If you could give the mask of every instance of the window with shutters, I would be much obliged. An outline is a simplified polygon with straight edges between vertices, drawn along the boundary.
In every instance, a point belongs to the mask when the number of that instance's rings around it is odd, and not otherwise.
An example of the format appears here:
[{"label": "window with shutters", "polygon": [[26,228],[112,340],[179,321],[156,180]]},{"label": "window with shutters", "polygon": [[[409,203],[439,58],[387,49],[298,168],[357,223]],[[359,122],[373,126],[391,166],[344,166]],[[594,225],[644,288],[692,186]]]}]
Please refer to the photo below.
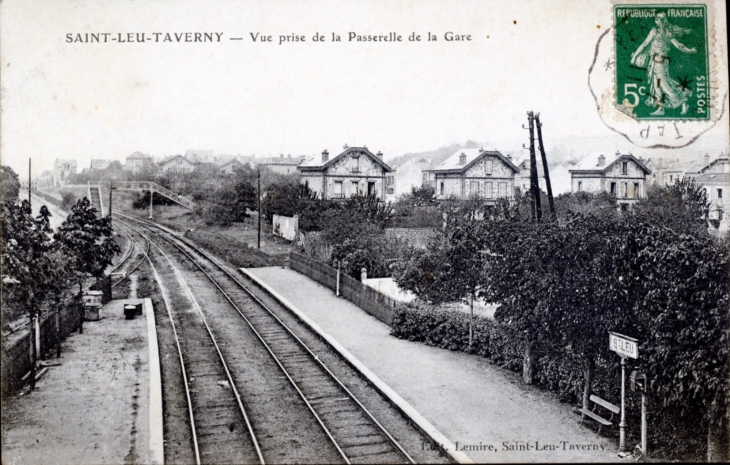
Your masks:
[{"label": "window with shutters", "polygon": [[498,186],[499,188],[499,197],[502,198],[507,197],[507,183],[505,182],[500,182]]},{"label": "window with shutters", "polygon": [[336,181],[334,184],[333,198],[343,198],[343,185],[342,181]]}]

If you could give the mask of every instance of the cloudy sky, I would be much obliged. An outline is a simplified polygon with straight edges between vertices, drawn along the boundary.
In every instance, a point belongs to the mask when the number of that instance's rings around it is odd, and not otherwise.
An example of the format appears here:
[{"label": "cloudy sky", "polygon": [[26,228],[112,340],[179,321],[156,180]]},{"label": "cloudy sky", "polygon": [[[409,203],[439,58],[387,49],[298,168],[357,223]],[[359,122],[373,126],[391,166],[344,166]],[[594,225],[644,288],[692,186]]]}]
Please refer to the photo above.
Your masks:
[{"label": "cloudy sky", "polygon": [[[586,81],[598,37],[612,24],[609,1],[524,0],[506,1],[304,1],[300,2],[123,0],[107,1],[4,0],[0,8],[2,87],[1,159],[23,175],[32,156],[35,175],[51,167],[55,158],[77,158],[83,168],[91,158],[122,159],[136,150],[156,156],[183,153],[188,149],[209,149],[218,154],[267,155],[336,152],[345,144],[366,146],[392,157],[474,139],[489,148],[518,154],[522,143],[527,143],[526,110],[540,111],[544,126],[546,148],[577,154],[599,151],[633,150],[634,155],[662,154],[637,148],[607,128],[600,119]],[[728,151],[728,112],[715,128],[681,153],[691,155]],[[220,43],[162,43],[168,33],[223,33]],[[401,34],[403,42],[348,42],[349,32],[365,35]],[[107,43],[67,43],[67,33],[74,39],[78,33],[109,33]],[[149,40],[143,43],[112,43],[111,37],[143,32]],[[472,36],[470,41],[444,41],[446,32]],[[306,41],[280,44],[280,35],[303,35]],[[272,43],[252,42],[251,34],[272,35]],[[724,2],[716,3],[718,18],[725,18]],[[407,41],[413,31],[422,37],[420,42]],[[324,42],[311,41],[316,32],[326,37]],[[341,43],[332,42],[332,33],[341,35]],[[438,41],[427,42],[429,31]]]}]

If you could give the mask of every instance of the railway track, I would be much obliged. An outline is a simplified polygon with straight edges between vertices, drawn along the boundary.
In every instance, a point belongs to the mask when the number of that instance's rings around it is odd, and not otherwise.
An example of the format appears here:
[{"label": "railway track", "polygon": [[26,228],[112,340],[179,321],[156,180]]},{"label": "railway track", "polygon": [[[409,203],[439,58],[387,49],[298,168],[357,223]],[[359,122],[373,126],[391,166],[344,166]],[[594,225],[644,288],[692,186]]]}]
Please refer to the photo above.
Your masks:
[{"label": "railway track", "polygon": [[[224,334],[226,327],[233,334],[250,331],[265,350],[297,399],[289,399],[293,406],[295,401],[305,406],[310,418],[336,452],[335,459],[345,463],[415,463],[414,459],[353,393],[285,323],[230,272],[212,257],[184,238],[166,231],[146,221],[124,216],[137,224],[133,229],[147,240],[153,234],[165,242],[170,253],[165,252],[157,243],[154,247],[170,268],[165,273],[169,275],[175,274],[180,287],[175,294],[185,294],[190,303],[181,311],[179,303],[173,311],[168,307],[168,312],[179,336],[178,343],[180,358],[189,379],[195,379],[195,386],[189,386],[191,420],[198,442],[201,463],[220,462],[204,455],[200,432],[201,418],[208,418],[200,409],[208,406],[205,401],[198,401],[195,397],[205,392],[220,392],[221,373],[219,366],[225,366],[226,378],[239,403],[242,418],[246,418],[246,398],[252,399],[250,405],[254,405],[255,396],[240,395],[236,386],[237,371],[247,369],[245,361],[229,346],[231,337],[222,338],[219,346],[214,333]],[[171,259],[171,254],[177,254],[179,260],[194,264],[198,274],[204,276],[215,288],[222,301],[229,305],[225,323],[213,330],[194,294]],[[272,454],[277,449],[265,446],[271,435],[269,430],[269,434],[258,434],[262,441],[261,447],[249,445],[252,449],[260,450],[259,461],[281,461],[282,457]],[[262,421],[258,415],[250,422],[246,419],[252,444],[257,441],[254,431]],[[200,344],[200,329],[194,320],[202,321],[211,344]],[[212,322],[224,317],[222,311],[209,316]],[[224,352],[228,354],[235,373],[227,368]],[[218,356],[216,367],[211,367],[213,347]],[[199,381],[208,382],[204,389],[194,389]],[[220,413],[228,421],[230,414]],[[171,295],[174,290],[168,289],[166,294]],[[224,405],[230,411],[230,401]],[[330,454],[326,461],[334,460]],[[199,341],[191,345],[190,340]],[[200,367],[194,366],[199,361]]]},{"label": "railway track", "polygon": [[[180,364],[189,417],[189,423],[196,464],[207,463],[264,463],[261,453],[239,393],[217,341],[208,324],[197,300],[168,255],[144,233],[129,226],[147,243],[147,250],[156,249],[159,260],[153,261],[149,253],[146,257],[161,288],[164,305],[171,327]],[[207,333],[208,341],[200,339],[201,332]],[[172,296],[176,296],[174,312],[171,303]]]}]

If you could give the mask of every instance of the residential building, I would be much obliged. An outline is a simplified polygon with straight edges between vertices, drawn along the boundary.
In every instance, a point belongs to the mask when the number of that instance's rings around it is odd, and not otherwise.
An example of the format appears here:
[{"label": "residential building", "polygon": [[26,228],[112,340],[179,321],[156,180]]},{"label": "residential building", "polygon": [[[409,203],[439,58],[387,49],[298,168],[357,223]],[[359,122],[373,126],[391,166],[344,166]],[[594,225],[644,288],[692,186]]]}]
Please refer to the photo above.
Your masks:
[{"label": "residential building", "polygon": [[730,225],[730,195],[730,162],[727,155],[722,155],[713,161],[698,169],[697,172],[687,174],[686,176],[693,179],[706,190],[707,197],[711,204],[709,219],[716,220],[721,231],[728,230]]},{"label": "residential building", "polygon": [[293,157],[289,155],[285,157],[282,153],[279,157],[267,157],[257,158],[253,161],[257,166],[268,169],[279,174],[292,174],[297,172],[297,167],[302,161],[304,157],[302,156],[297,156]]},{"label": "residential building", "polygon": [[186,159],[193,163],[211,163],[214,161],[213,150],[187,150],[185,156]]},{"label": "residential building", "polygon": [[437,199],[445,199],[449,198],[466,199],[473,197],[480,197],[488,200],[507,199],[514,199],[515,175],[520,171],[509,159],[497,151],[487,151],[480,149],[462,149],[457,151],[432,170],[434,178]]},{"label": "residential building", "polygon": [[433,167],[432,159],[428,159],[422,158],[418,160],[414,158],[404,162],[396,168],[393,178],[393,186],[386,189],[393,189],[394,198],[401,195],[410,193],[413,187],[419,187],[423,185],[429,185],[433,186],[432,179],[429,178],[430,171]]},{"label": "residential building", "polygon": [[232,175],[237,168],[242,168],[246,165],[237,158],[232,158],[227,160],[220,164],[218,169],[219,173],[226,175]]},{"label": "residential building", "polygon": [[382,153],[373,154],[367,147],[351,147],[345,146],[344,151],[331,159],[327,150],[323,151],[320,157],[314,157],[304,160],[297,168],[301,178],[300,182],[308,185],[313,191],[318,192],[321,199],[341,199],[361,195],[375,196],[381,199],[386,199],[386,177],[391,175],[392,169],[384,162]]},{"label": "residential building", "polygon": [[710,160],[708,155],[704,155],[703,160],[693,159],[685,158],[687,157],[670,159],[660,157],[647,159],[645,164],[651,171],[651,175],[647,177],[647,183],[654,184],[660,186],[671,186],[678,180],[684,177],[686,174],[699,173],[701,168],[709,164]]},{"label": "residential building", "polygon": [[95,171],[108,169],[111,162],[109,160],[99,159],[91,159],[90,167],[90,171]]},{"label": "residential building", "polygon": [[57,187],[60,186],[64,186],[68,183],[68,179],[71,175],[75,175],[77,172],[77,161],[74,159],[56,159],[54,162],[53,181],[53,185]]},{"label": "residential building", "polygon": [[152,164],[152,160],[150,156],[143,154],[139,152],[135,152],[126,158],[126,162],[124,166],[124,170],[130,171],[134,174],[138,174],[140,172],[146,167]]},{"label": "residential building", "polygon": [[617,151],[615,155],[592,154],[584,158],[573,168],[569,170],[571,174],[572,192],[607,192],[616,196],[621,209],[626,209],[645,195],[646,179],[651,172],[642,161],[631,154],[621,154]]},{"label": "residential building", "polygon": [[176,155],[169,158],[158,163],[159,168],[162,172],[167,174],[174,173],[188,173],[194,170],[196,163],[194,163],[189,160],[184,156],[180,155]]},{"label": "residential building", "polygon": [[[553,163],[548,165],[549,175],[551,182],[551,188],[554,196],[571,192],[571,177],[568,165],[560,163]],[[528,192],[530,188],[530,159],[529,155],[523,155],[515,160],[514,163],[519,169],[519,173],[515,176],[515,187],[522,192]],[[539,187],[543,192],[547,192],[547,188],[541,156],[537,154],[536,161],[538,172],[538,183]],[[506,158],[511,159],[508,154]]]}]

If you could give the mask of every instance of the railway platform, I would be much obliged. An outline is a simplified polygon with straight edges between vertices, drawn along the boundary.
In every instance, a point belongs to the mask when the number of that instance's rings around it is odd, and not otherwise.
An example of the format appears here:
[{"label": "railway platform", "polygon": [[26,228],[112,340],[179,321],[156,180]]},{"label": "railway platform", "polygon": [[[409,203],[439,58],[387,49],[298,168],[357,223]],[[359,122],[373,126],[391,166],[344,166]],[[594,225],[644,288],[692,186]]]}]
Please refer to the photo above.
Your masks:
[{"label": "railway platform", "polygon": [[449,445],[475,462],[619,462],[617,442],[598,436],[590,429],[579,426],[580,417],[572,412],[571,406],[560,403],[556,395],[522,383],[519,375],[490,364],[485,358],[398,339],[389,335],[389,327],[343,298],[337,296],[329,289],[290,269],[281,267],[242,269],[247,275],[272,291],[304,315],[368,370],[382,383],[448,440]]},{"label": "railway platform", "polygon": [[[2,464],[78,464],[163,463],[162,408],[158,348],[152,305],[149,299],[112,300],[102,308],[103,319],[83,324],[83,334],[73,333],[63,342],[60,359],[51,358],[48,362],[60,362],[60,366],[53,366],[37,381],[35,392],[25,391],[3,399],[2,420],[3,449]],[[124,319],[123,304],[144,303],[142,316],[131,320]]]}]

